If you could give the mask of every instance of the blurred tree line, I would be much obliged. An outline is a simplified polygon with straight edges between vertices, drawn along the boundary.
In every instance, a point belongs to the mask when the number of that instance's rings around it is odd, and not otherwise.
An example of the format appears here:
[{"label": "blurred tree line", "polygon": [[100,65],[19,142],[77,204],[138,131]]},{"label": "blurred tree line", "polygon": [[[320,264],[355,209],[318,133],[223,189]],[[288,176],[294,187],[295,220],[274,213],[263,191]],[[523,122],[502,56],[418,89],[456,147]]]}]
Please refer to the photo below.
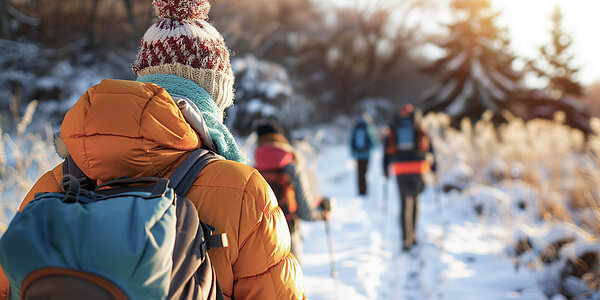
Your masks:
[{"label": "blurred tree line", "polygon": [[67,46],[81,39],[85,39],[87,48],[102,52],[109,48],[120,48],[132,46],[135,39],[141,37],[141,33],[151,24],[152,13],[149,1],[133,0],[1,0],[0,4],[0,14],[3,18],[2,27],[2,39],[36,42],[52,48],[59,48]]},{"label": "blurred tree line", "polygon": [[[417,102],[419,92],[430,83],[431,79],[418,71],[418,62],[409,56],[410,50],[426,39],[420,30],[419,17],[424,16],[434,5],[428,0],[355,1],[352,5],[338,7],[326,3],[308,0],[267,0],[245,1],[218,0],[213,2],[211,20],[223,33],[230,47],[237,55],[251,53],[257,58],[279,64],[287,70],[294,89],[310,102],[313,108],[311,121],[327,121],[340,114],[356,114],[365,99],[384,98],[396,102]],[[373,113],[391,114],[389,108],[384,105]],[[242,122],[238,128],[244,128],[248,122]]]},{"label": "blurred tree line", "polygon": [[[532,107],[532,91],[521,84],[526,73],[555,78],[563,75],[564,80],[549,79],[547,98],[562,98],[576,86],[576,69],[557,73],[543,68],[554,63],[529,62],[528,68],[513,69],[515,57],[510,51],[506,30],[498,26],[495,20],[499,13],[491,10],[488,0],[450,0],[450,6],[435,0],[357,1],[343,5],[334,5],[326,1],[300,0],[211,0],[210,20],[223,35],[232,53],[233,60],[241,60],[238,88],[235,110],[229,116],[243,115],[250,108],[253,118],[264,113],[257,107],[257,98],[267,98],[271,114],[294,114],[294,108],[288,103],[296,103],[310,115],[296,118],[278,117],[290,120],[288,126],[300,126],[310,122],[326,122],[340,115],[357,114],[369,102],[371,111],[381,119],[389,116],[400,103],[411,102],[427,110],[449,112],[457,120],[465,116],[477,119],[484,110],[491,110],[501,119],[503,110],[510,110],[521,116]],[[0,109],[8,106],[6,100],[20,84],[25,99],[55,99],[72,96],[65,94],[61,85],[80,78],[79,69],[84,69],[102,76],[131,79],[130,66],[142,34],[156,20],[149,0],[0,0],[0,67],[8,71],[0,73]],[[555,37],[552,45],[545,47],[540,57],[549,61],[568,51],[568,45],[560,45],[566,38]],[[286,85],[285,92],[272,92],[272,86],[250,91],[241,90],[253,85],[252,81],[267,77]],[[429,43],[436,44],[443,54],[439,59],[432,58],[424,48]],[[250,120],[234,119],[231,124],[243,132]],[[45,76],[54,78],[34,87],[26,87],[34,79]],[[566,35],[559,29],[561,20],[555,13],[553,35]],[[56,67],[56,63],[67,61],[76,71],[68,72]],[[453,17],[444,23],[435,21],[442,10]],[[424,96],[423,91],[432,86],[439,87],[436,96]],[[556,97],[557,84],[569,83],[569,88]],[[249,72],[248,66],[258,66],[257,61],[266,63],[255,72]],[[450,92],[442,86],[458,81]],[[252,74],[276,70],[274,74],[258,76]],[[437,25],[437,30],[423,29],[432,24]],[[64,74],[72,74],[59,82],[55,81]],[[488,74],[491,79],[486,81],[481,74]],[[478,66],[474,65],[473,57],[477,57]],[[458,103],[473,109],[464,109]]]}]

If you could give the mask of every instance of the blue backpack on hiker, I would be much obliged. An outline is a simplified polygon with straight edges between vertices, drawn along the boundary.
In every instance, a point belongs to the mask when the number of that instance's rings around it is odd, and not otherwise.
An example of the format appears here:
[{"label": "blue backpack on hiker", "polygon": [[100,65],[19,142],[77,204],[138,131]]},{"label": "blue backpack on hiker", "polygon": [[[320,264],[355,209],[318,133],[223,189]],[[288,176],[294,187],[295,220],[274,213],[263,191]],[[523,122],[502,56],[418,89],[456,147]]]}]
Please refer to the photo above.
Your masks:
[{"label": "blue backpack on hiker", "polygon": [[354,131],[352,138],[352,142],[353,150],[357,152],[368,152],[371,148],[371,142],[366,124],[362,123],[362,124],[357,125]]},{"label": "blue backpack on hiker", "polygon": [[39,194],[14,218],[0,241],[0,262],[10,282],[9,298],[16,299],[224,299],[217,282],[215,272],[207,254],[208,249],[214,247],[227,247],[226,234],[211,234],[215,229],[199,220],[196,209],[193,204],[185,195],[204,167],[211,162],[222,158],[209,150],[197,149],[189,154],[168,179],[151,177],[133,178],[117,178],[95,188],[69,157],[63,164],[64,177],[61,182],[61,192]]},{"label": "blue backpack on hiker", "polygon": [[415,125],[414,113],[409,116],[396,119],[393,127],[395,146],[396,151],[400,153],[412,153],[423,154],[431,150],[430,142],[429,138],[424,130]]},{"label": "blue backpack on hiker", "polygon": [[396,149],[401,151],[410,150],[416,150],[416,132],[414,126],[414,121],[412,117],[407,117],[405,118],[400,118],[396,126],[395,131]]}]

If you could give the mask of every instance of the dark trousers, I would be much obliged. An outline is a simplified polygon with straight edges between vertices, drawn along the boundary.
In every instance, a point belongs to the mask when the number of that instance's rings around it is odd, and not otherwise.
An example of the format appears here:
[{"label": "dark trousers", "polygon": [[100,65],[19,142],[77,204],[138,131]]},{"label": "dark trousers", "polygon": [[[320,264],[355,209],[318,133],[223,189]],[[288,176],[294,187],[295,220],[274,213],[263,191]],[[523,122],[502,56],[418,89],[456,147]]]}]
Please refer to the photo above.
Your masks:
[{"label": "dark trousers", "polygon": [[358,175],[357,173],[358,181],[359,195],[366,195],[367,193],[366,172],[367,174],[368,164],[369,160],[367,159],[365,160],[357,160],[358,166]]},{"label": "dark trousers", "polygon": [[402,241],[405,248],[411,248],[416,241],[416,225],[418,206],[418,200],[420,192],[424,189],[424,182],[421,174],[410,174],[406,175],[398,175],[397,178],[398,187],[400,194],[400,224],[402,231]]}]

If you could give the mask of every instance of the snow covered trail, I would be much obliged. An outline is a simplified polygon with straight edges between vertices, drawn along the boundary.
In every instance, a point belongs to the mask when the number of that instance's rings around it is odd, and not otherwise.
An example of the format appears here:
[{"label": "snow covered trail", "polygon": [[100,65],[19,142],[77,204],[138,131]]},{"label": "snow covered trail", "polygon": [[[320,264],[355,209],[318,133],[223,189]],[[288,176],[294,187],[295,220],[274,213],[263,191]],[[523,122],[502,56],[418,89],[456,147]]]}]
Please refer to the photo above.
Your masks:
[{"label": "snow covered trail", "polygon": [[501,225],[486,224],[485,220],[477,219],[468,201],[454,194],[442,194],[429,187],[421,194],[417,229],[419,244],[408,253],[400,252],[399,205],[396,183],[390,179],[387,185],[387,202],[383,203],[383,186],[381,178],[381,154],[376,154],[369,166],[369,195],[364,199],[357,196],[355,168],[345,145],[324,147],[320,155],[317,175],[321,183],[320,190],[324,195],[334,196],[337,200],[332,222],[336,266],[338,279],[332,279],[324,222],[303,222],[304,246],[303,267],[309,299],[479,299],[545,299],[536,287],[534,274],[525,270],[516,272],[510,260],[503,256],[502,251],[512,231]]},{"label": "snow covered trail", "polygon": [[324,178],[320,189],[323,194],[336,197],[337,201],[333,218],[333,236],[335,243],[335,264],[339,277],[334,281],[330,274],[330,260],[327,251],[325,228],[322,222],[304,222],[302,227],[305,241],[303,261],[308,297],[312,299],[422,299],[426,297],[422,287],[423,277],[421,273],[424,262],[419,252],[400,253],[400,233],[398,225],[398,197],[395,183],[390,180],[387,186],[387,202],[383,204],[383,188],[381,176],[380,155],[376,154],[369,166],[369,181],[377,183],[369,187],[369,195],[365,198],[357,196],[355,168],[343,145],[324,149],[319,161],[318,177]]},{"label": "snow covered trail", "polygon": [[327,182],[322,182],[320,190],[325,195],[330,195],[338,199],[332,222],[332,229],[335,251],[335,265],[338,275],[337,281],[331,278],[331,269],[327,246],[327,239],[324,222],[304,222],[302,227],[305,240],[303,260],[303,266],[309,299],[377,299],[381,288],[381,279],[385,270],[386,260],[391,256],[391,252],[385,249],[381,234],[377,229],[381,223],[381,219],[377,217],[377,206],[372,204],[372,199],[362,199],[356,195],[352,165],[347,164],[348,158],[345,147],[325,148],[320,160],[318,175],[323,178],[328,178]]}]

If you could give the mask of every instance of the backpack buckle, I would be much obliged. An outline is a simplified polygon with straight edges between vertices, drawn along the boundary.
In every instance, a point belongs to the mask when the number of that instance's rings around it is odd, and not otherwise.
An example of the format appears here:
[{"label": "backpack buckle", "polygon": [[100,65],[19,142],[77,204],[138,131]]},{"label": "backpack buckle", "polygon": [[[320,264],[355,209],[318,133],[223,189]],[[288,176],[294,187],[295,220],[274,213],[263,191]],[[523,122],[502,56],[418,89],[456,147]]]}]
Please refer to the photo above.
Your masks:
[{"label": "backpack buckle", "polygon": [[203,222],[200,222],[200,225],[204,234],[204,240],[206,244],[207,249],[228,247],[228,241],[226,233],[216,234],[212,234],[216,229],[212,226]]},{"label": "backpack buckle", "polygon": [[208,249],[215,248],[219,248],[228,247],[228,241],[226,232],[221,234],[215,234],[207,235],[206,237],[207,247]]},{"label": "backpack buckle", "polygon": [[81,186],[79,181],[74,175],[66,174],[61,180],[61,189],[65,194],[63,202],[68,203],[73,203],[77,202],[77,198],[79,197],[80,191]]}]

